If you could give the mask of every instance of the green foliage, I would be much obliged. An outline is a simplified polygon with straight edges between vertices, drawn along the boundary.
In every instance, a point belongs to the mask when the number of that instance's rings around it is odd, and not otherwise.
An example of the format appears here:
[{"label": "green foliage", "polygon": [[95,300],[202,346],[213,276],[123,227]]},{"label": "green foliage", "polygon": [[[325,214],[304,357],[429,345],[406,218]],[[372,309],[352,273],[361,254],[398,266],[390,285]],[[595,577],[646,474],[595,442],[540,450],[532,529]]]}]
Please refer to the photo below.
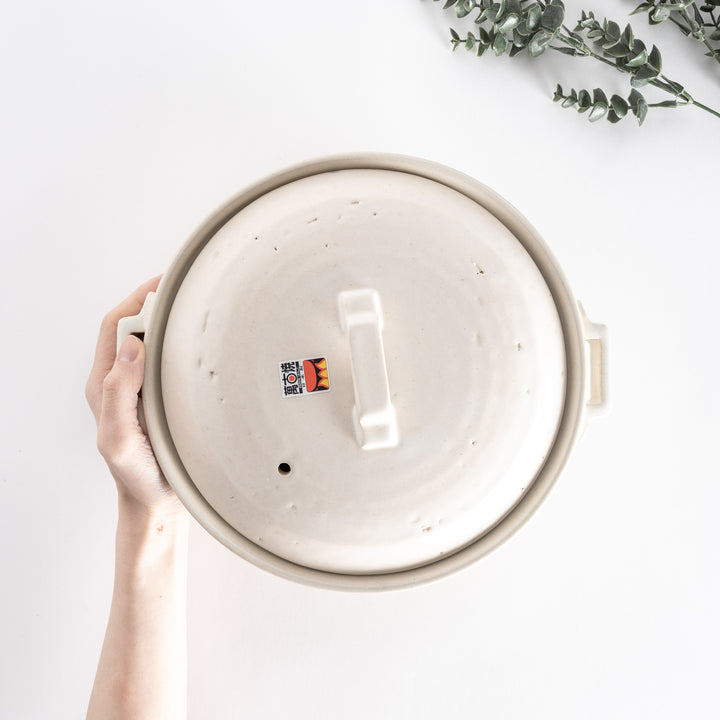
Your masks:
[{"label": "green foliage", "polygon": [[583,12],[574,32],[583,32],[588,39],[594,41],[597,51],[605,58],[613,60],[619,69],[631,75],[631,86],[636,87],[642,87],[659,77],[662,69],[662,60],[660,52],[654,44],[649,52],[644,42],[635,38],[632,29],[629,23],[622,32],[617,23],[604,19],[601,24],[591,12],[587,13]]},{"label": "green foliage", "polygon": [[646,13],[650,25],[656,25],[669,20],[675,26],[685,35],[705,45],[707,49],[706,55],[713,58],[720,64],[720,46],[716,43],[720,42],[720,0],[705,0],[699,3],[694,0],[643,0],[631,14]]},{"label": "green foliage", "polygon": [[643,95],[633,88],[627,100],[615,93],[608,99],[603,89],[595,88],[591,95],[589,91],[582,89],[578,91],[571,89],[569,94],[565,94],[560,84],[558,84],[553,98],[554,102],[561,102],[562,108],[570,108],[575,107],[578,113],[589,112],[588,118],[590,122],[596,122],[604,118],[614,124],[626,117],[629,110],[636,118],[640,126],[644,121],[649,107]]},{"label": "green foliage", "polygon": [[[596,18],[593,12],[582,11],[580,19],[572,30],[565,25],[565,7],[561,0],[445,0],[444,9],[454,8],[457,17],[471,19],[477,29],[463,37],[454,29],[450,29],[452,49],[463,47],[481,57],[490,49],[495,56],[506,55],[513,57],[526,51],[530,57],[538,57],[549,49],[573,57],[590,57],[628,76],[632,90],[626,99],[614,93],[609,100],[603,89],[572,91],[566,96],[558,84],[554,99],[566,108],[575,107],[579,113],[587,113],[591,123],[605,118],[614,125],[631,112],[642,126],[650,107],[675,108],[686,105],[694,105],[718,117],[720,113],[696,101],[681,84],[664,76],[662,56],[656,45],[649,46],[636,37],[629,23],[623,28],[612,20]],[[707,0],[697,9],[693,0],[647,0],[639,5],[634,12],[647,12],[652,25],[668,19],[674,21],[673,13],[695,13],[695,25],[689,26],[689,34],[704,33],[703,26],[698,25],[697,14],[708,13],[720,40],[720,29],[715,21],[715,11],[720,15],[720,0]],[[648,85],[660,89],[673,98],[655,103],[648,103],[638,89]]]},{"label": "green foliage", "polygon": [[549,0],[549,2],[539,2],[535,0],[501,0],[497,2],[490,0],[446,0],[444,9],[454,7],[458,18],[464,18],[474,11],[478,11],[474,21],[479,30],[479,37],[470,32],[463,40],[455,31],[451,31],[453,48],[464,45],[467,50],[474,50],[479,57],[490,48],[496,56],[507,54],[513,57],[526,49],[531,56],[536,57],[542,54],[557,37],[563,24],[565,9],[562,0]]}]

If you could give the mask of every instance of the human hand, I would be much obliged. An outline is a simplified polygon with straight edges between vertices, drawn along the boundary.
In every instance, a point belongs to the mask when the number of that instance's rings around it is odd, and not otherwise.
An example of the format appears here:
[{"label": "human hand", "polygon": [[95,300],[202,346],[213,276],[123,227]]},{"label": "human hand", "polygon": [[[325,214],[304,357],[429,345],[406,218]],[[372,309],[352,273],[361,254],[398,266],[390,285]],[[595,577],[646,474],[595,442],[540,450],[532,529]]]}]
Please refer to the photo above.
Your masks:
[{"label": "human hand", "polygon": [[144,377],[145,348],[143,342],[134,336],[127,337],[116,354],[117,326],[120,318],[139,314],[148,293],[157,289],[161,277],[157,277],[144,284],[104,317],[100,330],[93,366],[86,385],[86,398],[95,417],[98,429],[97,445],[116,482],[120,502],[134,513],[150,518],[167,519],[186,515],[186,511],[165,479],[155,457],[148,438],[139,423],[137,414],[138,396]]}]

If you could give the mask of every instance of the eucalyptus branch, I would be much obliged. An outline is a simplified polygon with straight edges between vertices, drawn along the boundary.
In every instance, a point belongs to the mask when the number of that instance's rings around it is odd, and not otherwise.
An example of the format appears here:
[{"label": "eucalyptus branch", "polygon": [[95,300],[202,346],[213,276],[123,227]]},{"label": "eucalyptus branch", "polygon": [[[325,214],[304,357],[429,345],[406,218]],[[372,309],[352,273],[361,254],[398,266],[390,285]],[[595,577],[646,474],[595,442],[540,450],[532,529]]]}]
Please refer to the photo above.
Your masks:
[{"label": "eucalyptus branch", "polygon": [[591,96],[589,91],[582,88],[579,92],[572,88],[569,94],[564,94],[562,87],[558,83],[553,99],[556,102],[562,101],[560,105],[564,108],[576,107],[578,113],[584,113],[589,111],[589,119],[591,123],[606,117],[610,123],[616,123],[623,119],[630,110],[637,119],[639,124],[643,123],[649,108],[657,105],[649,105],[641,94],[634,88],[626,99],[614,93],[609,100],[603,90],[599,88],[594,89]]},{"label": "eucalyptus branch", "polygon": [[[703,0],[699,8],[694,0],[643,0],[631,14],[647,13],[648,20],[651,25],[656,25],[669,20],[685,35],[703,43],[708,50],[705,54],[720,63],[720,47],[711,43],[720,41],[720,17],[716,18],[714,12],[720,8],[720,0]],[[712,28],[708,33],[705,28]]]},{"label": "eucalyptus branch", "polygon": [[[590,12],[584,12],[573,31],[564,24],[565,9],[561,0],[446,0],[443,9],[454,7],[457,17],[462,18],[477,10],[474,22],[477,27],[476,32],[468,32],[463,39],[455,29],[450,30],[453,50],[461,46],[479,56],[490,50],[497,56],[508,54],[512,57],[526,50],[531,57],[537,57],[549,49],[574,57],[589,57],[629,76],[632,90],[627,100],[615,94],[609,101],[603,89],[574,91],[566,96],[558,84],[554,99],[566,107],[576,106],[579,112],[588,111],[591,123],[604,118],[616,124],[631,111],[641,125],[650,107],[675,108],[691,104],[719,118],[720,113],[694,99],[681,84],[662,74],[662,58],[659,50],[655,45],[649,50],[643,41],[636,38],[629,23],[622,31],[617,23],[605,19],[601,22]],[[637,89],[649,84],[669,94],[673,98],[657,103],[648,103]]]}]

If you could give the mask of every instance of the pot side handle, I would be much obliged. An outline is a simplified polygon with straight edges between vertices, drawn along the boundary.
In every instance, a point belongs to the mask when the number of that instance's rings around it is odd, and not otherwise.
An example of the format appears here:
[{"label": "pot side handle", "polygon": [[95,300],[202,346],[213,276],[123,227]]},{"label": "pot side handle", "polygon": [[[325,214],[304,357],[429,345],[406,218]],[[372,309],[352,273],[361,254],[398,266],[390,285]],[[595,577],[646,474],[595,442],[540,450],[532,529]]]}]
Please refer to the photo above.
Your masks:
[{"label": "pot side handle", "polygon": [[588,361],[589,392],[585,407],[586,421],[609,414],[610,409],[609,368],[609,342],[607,325],[592,323],[589,319],[582,304],[578,302],[584,337],[589,346]]},{"label": "pot side handle", "polygon": [[150,292],[146,297],[144,304],[139,314],[132,316],[122,318],[118,323],[117,334],[117,351],[125,339],[130,335],[136,335],[143,339],[144,335],[148,328],[154,305],[156,296],[156,292]]}]

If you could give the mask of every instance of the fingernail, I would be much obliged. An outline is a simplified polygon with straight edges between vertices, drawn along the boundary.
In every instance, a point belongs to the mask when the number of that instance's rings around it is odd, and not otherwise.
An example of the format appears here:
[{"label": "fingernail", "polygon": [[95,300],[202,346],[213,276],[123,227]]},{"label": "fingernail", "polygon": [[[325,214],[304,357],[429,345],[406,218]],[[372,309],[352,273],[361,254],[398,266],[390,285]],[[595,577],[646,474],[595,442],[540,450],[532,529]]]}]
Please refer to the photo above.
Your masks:
[{"label": "fingernail", "polygon": [[134,361],[138,354],[139,346],[139,340],[134,336],[130,334],[123,342],[118,352],[117,359],[123,362],[130,362]]}]

